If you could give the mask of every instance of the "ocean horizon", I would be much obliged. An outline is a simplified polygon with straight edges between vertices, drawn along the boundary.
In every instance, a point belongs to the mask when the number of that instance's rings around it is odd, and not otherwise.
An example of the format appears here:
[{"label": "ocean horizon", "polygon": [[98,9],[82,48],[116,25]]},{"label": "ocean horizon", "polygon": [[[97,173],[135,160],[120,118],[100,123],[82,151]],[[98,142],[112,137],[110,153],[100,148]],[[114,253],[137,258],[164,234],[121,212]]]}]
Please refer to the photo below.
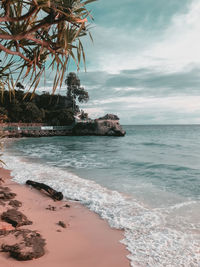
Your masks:
[{"label": "ocean horizon", "polygon": [[29,179],[45,183],[62,192],[65,198],[79,201],[107,221],[111,227],[124,230],[124,237],[123,241],[130,253],[129,258],[133,266],[199,266],[200,258],[199,250],[200,242],[200,217],[199,213],[200,207],[200,125],[160,125],[127,125],[123,126],[127,133],[125,137],[87,136],[78,136],[27,138],[17,139],[7,145],[3,157],[8,169],[11,169],[15,181],[23,184]]}]

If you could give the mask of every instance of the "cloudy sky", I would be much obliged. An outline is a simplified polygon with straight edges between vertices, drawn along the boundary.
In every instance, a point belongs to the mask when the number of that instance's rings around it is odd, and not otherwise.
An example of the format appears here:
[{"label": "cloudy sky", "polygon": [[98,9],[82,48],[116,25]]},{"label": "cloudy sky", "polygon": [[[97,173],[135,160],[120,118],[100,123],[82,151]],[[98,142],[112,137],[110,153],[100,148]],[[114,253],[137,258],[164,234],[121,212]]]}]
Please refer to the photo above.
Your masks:
[{"label": "cloudy sky", "polygon": [[87,73],[81,72],[79,75],[81,82],[90,93],[90,101],[82,106],[93,117],[109,113],[114,113],[120,116],[122,124],[191,124],[200,123],[200,8],[200,0],[100,0],[90,5],[95,20],[91,30],[94,40],[94,45],[87,38],[84,42],[87,58]]}]

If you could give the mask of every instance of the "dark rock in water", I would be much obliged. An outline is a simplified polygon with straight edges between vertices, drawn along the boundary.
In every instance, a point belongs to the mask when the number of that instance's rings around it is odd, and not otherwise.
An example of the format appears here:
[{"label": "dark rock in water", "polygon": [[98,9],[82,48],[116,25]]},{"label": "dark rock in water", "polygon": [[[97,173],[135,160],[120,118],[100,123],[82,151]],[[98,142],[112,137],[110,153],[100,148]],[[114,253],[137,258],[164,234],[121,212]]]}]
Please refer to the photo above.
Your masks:
[{"label": "dark rock in water", "polygon": [[11,199],[15,198],[16,194],[11,192],[9,188],[7,187],[0,187],[0,199],[6,201],[10,200]]},{"label": "dark rock in water", "polygon": [[[41,236],[40,234],[35,231],[27,230],[16,230],[8,233],[8,237],[9,243],[6,242],[6,237],[3,241],[3,243],[1,246],[2,251],[5,252],[9,252],[10,256],[20,261],[25,261],[35,259],[40,257],[44,255],[45,253],[44,246],[45,248],[45,241]],[[9,237],[11,237],[11,242]]]},{"label": "dark rock in water", "polygon": [[24,225],[31,225],[32,223],[33,222],[29,221],[25,215],[19,211],[18,211],[15,209],[10,209],[8,210],[1,215],[1,219],[6,222],[9,223],[14,227],[18,227]]},{"label": "dark rock in water", "polygon": [[66,228],[66,224],[62,221],[60,221],[59,220],[58,225],[64,228]]},{"label": "dark rock in water", "polygon": [[[119,119],[116,115],[108,114],[106,116],[95,120],[78,122],[73,129],[73,134],[76,135],[89,135],[108,136],[124,136],[126,133],[122,128],[118,121]],[[103,119],[105,118],[111,118],[109,119]]]},{"label": "dark rock in water", "polygon": [[9,203],[9,205],[16,209],[22,206],[22,203],[20,201],[16,200],[11,200]]},{"label": "dark rock in water", "polygon": [[119,120],[119,117],[117,115],[111,114],[107,114],[104,116],[99,118],[98,120]]}]

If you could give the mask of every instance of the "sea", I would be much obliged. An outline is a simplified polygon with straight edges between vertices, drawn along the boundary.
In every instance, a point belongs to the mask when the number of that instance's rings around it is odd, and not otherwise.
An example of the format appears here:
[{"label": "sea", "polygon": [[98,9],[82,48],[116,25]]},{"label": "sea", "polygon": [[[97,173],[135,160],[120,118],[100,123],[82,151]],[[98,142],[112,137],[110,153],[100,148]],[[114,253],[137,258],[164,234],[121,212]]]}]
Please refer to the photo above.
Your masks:
[{"label": "sea", "polygon": [[125,244],[129,252],[129,258],[132,266],[171,267],[187,266],[200,267],[200,125],[143,125],[139,126],[123,126],[127,133],[125,137],[87,136],[74,136],[31,138],[18,139],[10,143],[3,153],[3,159],[11,170],[15,181],[22,184],[28,179],[43,182],[62,192],[67,199],[78,200],[84,205],[107,221],[111,227],[124,230],[124,237],[121,242]]}]

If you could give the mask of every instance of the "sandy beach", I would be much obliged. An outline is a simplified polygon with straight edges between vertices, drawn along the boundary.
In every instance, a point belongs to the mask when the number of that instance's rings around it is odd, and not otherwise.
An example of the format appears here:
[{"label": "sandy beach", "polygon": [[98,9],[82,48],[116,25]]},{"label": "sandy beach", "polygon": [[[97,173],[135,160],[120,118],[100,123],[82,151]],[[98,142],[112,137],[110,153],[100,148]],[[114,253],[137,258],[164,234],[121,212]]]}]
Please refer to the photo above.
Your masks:
[{"label": "sandy beach", "polygon": [[[16,194],[15,200],[22,202],[22,206],[18,210],[24,214],[29,220],[34,222],[30,225],[19,226],[18,229],[26,229],[35,230],[44,238],[46,243],[45,248],[45,255],[39,258],[28,261],[18,261],[10,257],[8,252],[0,252],[0,266],[5,267],[19,267],[23,266],[30,267],[36,266],[41,267],[49,266],[48,267],[98,267],[126,267],[131,266],[127,257],[128,252],[123,244],[119,242],[123,237],[123,232],[118,230],[111,229],[107,223],[96,215],[81,205],[77,202],[65,201],[55,201],[45,194],[25,185],[20,185],[12,181],[10,175],[10,171],[0,167],[0,178],[2,178],[1,187],[6,187],[10,188],[11,192]],[[5,222],[0,219],[0,230],[12,229],[11,225]],[[1,216],[4,211],[13,208],[8,205],[8,201],[4,201],[5,207],[1,202],[0,209]],[[0,234],[0,246],[4,243],[7,237]],[[58,223],[60,221],[64,222],[66,228],[61,227]],[[67,203],[71,207],[66,207]]]}]

